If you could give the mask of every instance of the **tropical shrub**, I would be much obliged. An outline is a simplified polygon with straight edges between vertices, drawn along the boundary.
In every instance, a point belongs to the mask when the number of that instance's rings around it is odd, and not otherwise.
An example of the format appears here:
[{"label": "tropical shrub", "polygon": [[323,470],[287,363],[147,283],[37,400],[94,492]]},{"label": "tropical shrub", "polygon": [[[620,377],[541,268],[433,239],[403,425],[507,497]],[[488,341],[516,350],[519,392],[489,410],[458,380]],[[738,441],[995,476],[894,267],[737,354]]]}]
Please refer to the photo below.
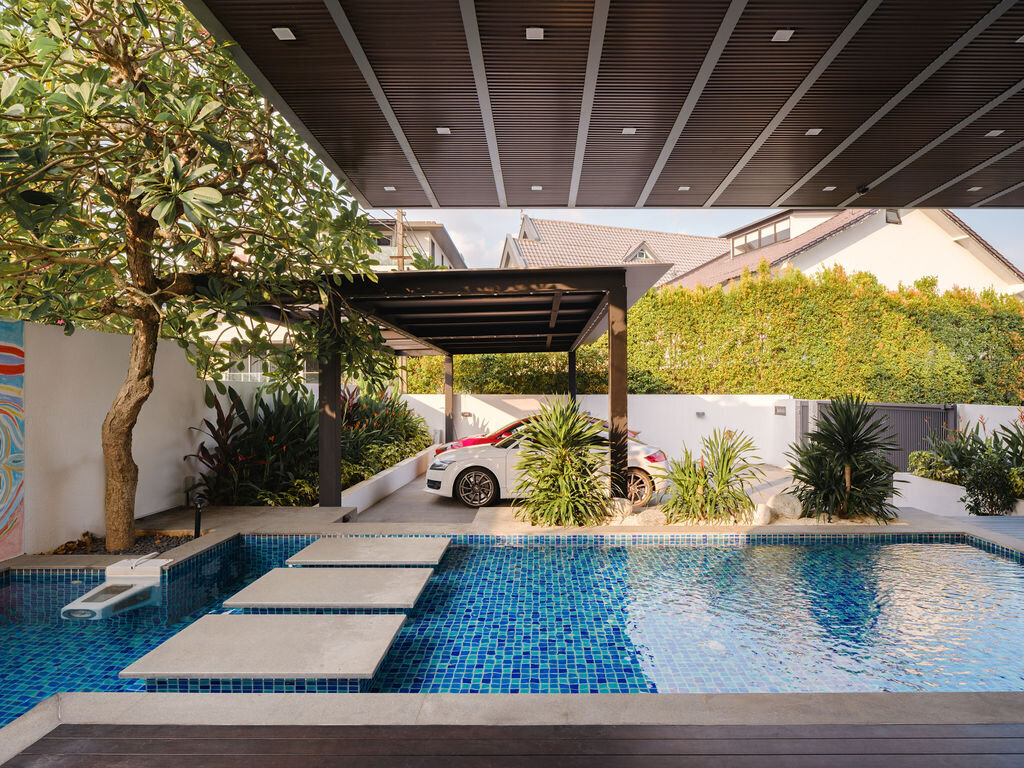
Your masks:
[{"label": "tropical shrub", "polygon": [[804,516],[847,519],[865,515],[883,523],[896,517],[896,509],[887,499],[899,494],[894,485],[895,466],[887,459],[884,452],[896,449],[887,421],[879,415],[860,397],[848,395],[831,401],[816,421],[816,428],[803,443],[793,444],[788,455],[793,467],[794,491],[802,504]]},{"label": "tropical shrub", "polygon": [[987,448],[971,468],[964,485],[965,495],[960,499],[970,515],[1005,515],[1013,512],[1017,499],[1010,472],[1012,468],[1009,463],[1006,454],[990,443]]},{"label": "tropical shrub", "polygon": [[[956,289],[940,294],[928,280],[892,291],[866,273],[848,274],[839,269],[808,276],[792,269],[775,278],[764,269],[736,281],[729,289],[665,287],[648,293],[629,309],[629,391],[636,393],[788,394],[798,398],[827,399],[837,392],[851,391],[877,402],[933,402],[1021,403],[1024,399],[1024,302],[1015,297]],[[567,391],[565,353],[522,353],[502,356],[457,356],[454,369],[456,391],[480,394],[554,393]],[[579,393],[604,393],[607,385],[607,339],[580,348],[577,360]],[[408,361],[409,392],[442,392],[441,358],[424,357]]]},{"label": "tropical shrub", "polygon": [[[204,442],[193,456],[203,470],[196,488],[214,505],[311,506],[318,502],[318,410],[315,398],[306,390],[276,391],[268,395],[258,394],[252,408],[248,410],[235,389],[228,389],[226,403],[207,390],[207,404],[216,411],[214,420],[206,419],[198,430],[210,438],[211,443]],[[349,388],[343,398],[341,474],[343,488],[347,488],[430,446],[431,438],[425,424],[396,394],[360,397],[358,391]]]},{"label": "tropical shrub", "polygon": [[692,522],[742,522],[748,519],[754,505],[747,492],[748,486],[763,476],[752,439],[741,432],[715,430],[712,434],[702,439],[702,454],[696,461],[690,451],[684,444],[682,459],[670,460],[665,473],[668,485],[668,496],[662,507],[667,523]]},{"label": "tropical shrub", "polygon": [[560,526],[589,526],[601,523],[608,515],[609,459],[609,444],[601,423],[582,412],[578,402],[564,397],[554,399],[542,405],[540,412],[519,431],[520,438],[516,509],[516,516],[535,525]]}]

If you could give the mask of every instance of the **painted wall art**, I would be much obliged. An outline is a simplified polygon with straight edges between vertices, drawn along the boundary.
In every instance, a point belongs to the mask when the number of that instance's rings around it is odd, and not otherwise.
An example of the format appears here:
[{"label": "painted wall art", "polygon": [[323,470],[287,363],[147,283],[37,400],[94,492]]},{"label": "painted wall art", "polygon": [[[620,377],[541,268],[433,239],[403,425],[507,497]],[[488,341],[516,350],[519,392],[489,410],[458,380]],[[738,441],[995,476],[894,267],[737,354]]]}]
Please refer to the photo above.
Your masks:
[{"label": "painted wall art", "polygon": [[25,359],[22,321],[0,320],[0,560],[21,554],[23,550],[22,532],[24,513],[24,377]]}]

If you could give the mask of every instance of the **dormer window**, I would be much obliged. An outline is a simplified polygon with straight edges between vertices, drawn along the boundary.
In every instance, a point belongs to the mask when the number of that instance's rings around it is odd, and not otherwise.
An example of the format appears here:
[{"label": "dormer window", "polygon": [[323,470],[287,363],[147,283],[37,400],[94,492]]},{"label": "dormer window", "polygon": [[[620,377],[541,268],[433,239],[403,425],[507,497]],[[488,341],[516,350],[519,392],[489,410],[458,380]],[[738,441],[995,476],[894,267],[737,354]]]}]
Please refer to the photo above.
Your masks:
[{"label": "dormer window", "polygon": [[790,221],[788,217],[781,220],[733,237],[731,253],[733,256],[761,248],[790,238]]},{"label": "dormer window", "polygon": [[627,262],[631,262],[641,260],[658,261],[653,252],[647,244],[643,242],[627,255],[624,261]]}]

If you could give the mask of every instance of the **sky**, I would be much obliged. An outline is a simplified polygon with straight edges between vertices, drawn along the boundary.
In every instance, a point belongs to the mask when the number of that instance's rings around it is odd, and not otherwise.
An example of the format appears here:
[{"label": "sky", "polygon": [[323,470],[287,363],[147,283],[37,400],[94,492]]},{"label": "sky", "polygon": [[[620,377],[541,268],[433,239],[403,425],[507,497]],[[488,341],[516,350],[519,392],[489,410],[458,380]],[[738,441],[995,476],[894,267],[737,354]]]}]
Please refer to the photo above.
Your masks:
[{"label": "sky", "polygon": [[[774,212],[770,209],[622,209],[559,208],[549,209],[406,209],[406,217],[410,220],[431,220],[443,223],[469,266],[473,268],[492,268],[498,266],[505,237],[508,233],[517,234],[522,212],[537,217],[696,235],[716,236]],[[954,209],[955,213],[991,244],[1024,269],[1024,210],[1010,210]],[[394,216],[393,211],[370,211],[373,216]]]}]

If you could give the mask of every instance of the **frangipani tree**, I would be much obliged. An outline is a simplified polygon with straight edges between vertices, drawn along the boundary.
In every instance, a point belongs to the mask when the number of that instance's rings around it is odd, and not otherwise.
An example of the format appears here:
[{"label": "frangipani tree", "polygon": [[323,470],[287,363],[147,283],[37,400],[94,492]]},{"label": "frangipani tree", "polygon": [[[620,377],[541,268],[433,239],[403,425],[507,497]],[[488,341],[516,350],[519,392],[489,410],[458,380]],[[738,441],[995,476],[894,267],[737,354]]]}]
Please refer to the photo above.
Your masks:
[{"label": "frangipani tree", "polygon": [[[151,391],[158,338],[176,339],[202,373],[217,379],[244,351],[264,357],[282,380],[299,375],[306,357],[327,354],[329,343],[341,343],[349,373],[384,375],[391,359],[380,354],[379,333],[355,318],[336,329],[323,312],[289,313],[289,345],[274,345],[267,322],[252,315],[257,306],[265,317],[286,304],[312,308],[325,302],[325,284],[368,274],[375,235],[354,202],[235,65],[228,48],[214,42],[177,0],[6,0],[0,16],[0,313],[60,325],[70,334],[77,325],[112,328],[132,333],[127,375],[102,425],[108,550],[126,547],[134,541],[134,502],[139,471],[132,457],[132,431]],[[233,341],[217,345],[213,331],[225,323],[241,329]]]}]

